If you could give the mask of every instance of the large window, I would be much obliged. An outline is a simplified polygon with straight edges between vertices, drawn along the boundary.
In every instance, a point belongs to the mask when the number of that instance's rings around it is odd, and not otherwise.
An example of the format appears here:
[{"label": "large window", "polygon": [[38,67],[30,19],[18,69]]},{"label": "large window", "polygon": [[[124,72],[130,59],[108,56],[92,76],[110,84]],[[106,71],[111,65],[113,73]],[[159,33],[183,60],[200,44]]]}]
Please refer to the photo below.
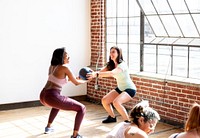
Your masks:
[{"label": "large window", "polygon": [[109,48],[115,44],[122,48],[124,59],[128,64],[130,70],[138,72],[149,72],[157,74],[161,74],[189,78],[193,78],[200,79],[200,63],[199,65],[200,57],[200,0],[130,0],[107,0],[106,7],[106,40],[107,52],[109,52]]},{"label": "large window", "polygon": [[140,10],[135,0],[107,0],[106,7],[106,39],[107,51],[107,55],[109,55],[109,51],[110,47],[117,44],[118,46],[122,48],[123,53],[123,57],[129,66],[130,69],[139,71],[140,69],[140,51]]}]

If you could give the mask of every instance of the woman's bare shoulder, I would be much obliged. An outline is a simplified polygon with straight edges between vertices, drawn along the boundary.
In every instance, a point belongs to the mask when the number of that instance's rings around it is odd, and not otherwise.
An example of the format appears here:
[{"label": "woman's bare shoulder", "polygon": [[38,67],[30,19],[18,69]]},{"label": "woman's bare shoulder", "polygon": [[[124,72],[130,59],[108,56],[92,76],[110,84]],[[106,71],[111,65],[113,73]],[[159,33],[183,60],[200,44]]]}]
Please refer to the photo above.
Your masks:
[{"label": "woman's bare shoulder", "polygon": [[169,136],[168,138],[175,138],[173,137],[177,136],[177,138],[200,138],[200,136],[196,135],[198,134],[193,131],[191,132],[187,132],[175,133]]},{"label": "woman's bare shoulder", "polygon": [[173,138],[180,133],[173,133],[175,134],[171,134],[168,138]]},{"label": "woman's bare shoulder", "polygon": [[126,132],[125,136],[127,137],[125,138],[148,138],[148,136],[145,132],[140,129],[136,127],[129,127],[131,128],[127,131]]},{"label": "woman's bare shoulder", "polygon": [[66,65],[62,65],[61,67],[60,65],[60,69],[66,71],[70,71],[70,67]]}]

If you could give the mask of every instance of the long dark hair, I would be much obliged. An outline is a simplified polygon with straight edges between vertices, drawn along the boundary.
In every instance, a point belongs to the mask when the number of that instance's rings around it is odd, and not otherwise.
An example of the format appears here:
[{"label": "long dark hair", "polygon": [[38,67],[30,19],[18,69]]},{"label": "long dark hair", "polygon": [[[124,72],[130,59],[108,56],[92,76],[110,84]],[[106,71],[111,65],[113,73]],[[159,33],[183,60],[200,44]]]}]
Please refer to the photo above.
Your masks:
[{"label": "long dark hair", "polygon": [[51,65],[53,66],[60,65],[64,64],[63,55],[64,57],[65,48],[64,47],[62,48],[58,48],[54,50],[51,61]]},{"label": "long dark hair", "polygon": [[[119,65],[123,60],[122,51],[119,47],[115,46],[114,46],[110,48],[110,52],[113,48],[114,49],[117,51],[118,55],[117,59],[116,60]],[[107,69],[110,71],[114,69],[115,68],[115,64],[113,60],[112,60],[110,56],[109,55],[109,60],[107,64]]]}]

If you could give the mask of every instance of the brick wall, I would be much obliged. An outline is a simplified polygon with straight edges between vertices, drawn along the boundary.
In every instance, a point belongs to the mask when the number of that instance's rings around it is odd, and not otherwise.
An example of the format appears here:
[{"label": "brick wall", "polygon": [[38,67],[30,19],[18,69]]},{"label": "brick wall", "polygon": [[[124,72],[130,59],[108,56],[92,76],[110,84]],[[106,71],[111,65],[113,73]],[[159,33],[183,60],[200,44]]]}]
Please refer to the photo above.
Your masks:
[{"label": "brick wall", "polygon": [[[150,106],[157,110],[161,117],[163,121],[174,124],[182,124],[185,122],[190,106],[195,102],[199,103],[200,105],[200,87],[199,85],[186,83],[176,82],[170,81],[164,82],[164,80],[159,79],[155,79],[133,75],[132,79],[133,81],[136,85],[137,89],[137,93],[133,100],[126,104],[125,105],[126,109],[130,109],[138,102],[143,99],[149,100],[150,104]],[[111,90],[116,87],[116,83],[115,79],[111,78],[102,78],[98,81],[99,85],[99,89],[97,90],[94,89],[95,81],[95,79],[89,83],[88,82],[87,91],[87,95],[90,100],[100,103],[103,96]]]},{"label": "brick wall", "polygon": [[98,58],[99,56],[99,59],[98,66],[102,67],[105,62],[104,59],[106,58],[103,58],[105,54],[104,52],[105,52],[105,18],[105,7],[104,0],[91,0],[91,66],[96,66]]},{"label": "brick wall", "polygon": [[[172,123],[182,124],[186,121],[187,114],[192,103],[196,102],[200,104],[200,86],[195,84],[172,81],[167,81],[167,82],[162,79],[156,79],[148,77],[140,76],[136,75],[132,75],[132,81],[136,84],[137,90],[137,95],[132,99],[134,100],[124,105],[129,109],[134,105],[140,101],[141,99],[145,99],[149,100],[151,107],[158,111],[161,116],[162,120]],[[102,67],[105,63],[105,33],[105,4],[104,0],[91,0],[91,67],[95,67],[97,62],[98,53],[100,53],[100,58],[99,67]],[[94,90],[95,80],[91,81],[87,86],[87,95],[89,99],[100,103],[101,98],[107,93],[111,90],[116,87],[116,83],[115,79],[111,78],[103,78],[98,80],[100,88],[98,90]]]}]

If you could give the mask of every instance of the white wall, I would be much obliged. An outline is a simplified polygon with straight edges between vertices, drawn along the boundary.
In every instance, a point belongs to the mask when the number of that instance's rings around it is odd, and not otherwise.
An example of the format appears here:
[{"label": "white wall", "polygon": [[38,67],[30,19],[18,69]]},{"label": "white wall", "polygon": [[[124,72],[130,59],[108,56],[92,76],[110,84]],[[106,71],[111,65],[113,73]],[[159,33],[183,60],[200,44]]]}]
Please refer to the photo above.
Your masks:
[{"label": "white wall", "polygon": [[[70,67],[74,74],[77,75],[80,68],[84,66],[88,66],[90,63],[90,0],[0,0],[0,104],[12,103],[39,100],[39,95],[41,90],[45,84],[48,76],[48,69],[53,51],[55,49],[59,47],[66,47],[66,49],[70,55]],[[84,95],[86,94],[86,84],[79,86],[72,85],[70,81],[64,88],[62,92],[63,95],[73,96]]]}]

